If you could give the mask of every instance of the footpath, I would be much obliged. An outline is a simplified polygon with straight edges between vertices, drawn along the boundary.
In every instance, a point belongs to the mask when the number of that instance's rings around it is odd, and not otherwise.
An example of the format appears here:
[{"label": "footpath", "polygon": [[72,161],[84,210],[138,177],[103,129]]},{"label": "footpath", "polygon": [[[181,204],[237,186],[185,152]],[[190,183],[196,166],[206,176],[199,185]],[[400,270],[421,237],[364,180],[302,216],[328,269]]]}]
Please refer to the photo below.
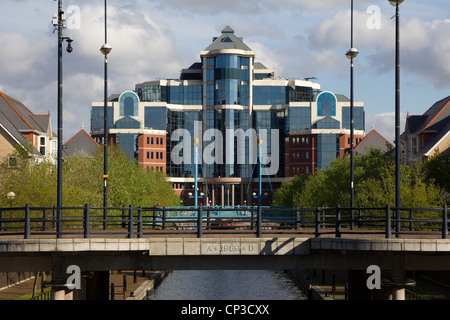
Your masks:
[{"label": "footpath", "polygon": [[[343,271],[328,272],[316,271],[308,271],[292,270],[288,272],[293,280],[308,294],[308,298],[312,300],[346,300],[347,296],[347,290],[346,286],[347,278],[347,272]],[[450,300],[450,285],[432,279],[426,276],[420,275],[415,276],[416,286],[409,289],[412,294],[411,300]]]},{"label": "footpath", "polygon": [[[120,271],[115,271],[110,274],[109,281],[109,300],[143,300],[148,294],[153,292],[161,282],[168,274],[167,272],[155,271]],[[35,278],[33,277],[9,287],[0,288],[0,300],[30,300],[32,296],[33,288],[35,284]],[[124,275],[126,278],[126,292],[123,291]],[[111,290],[112,284],[114,284],[114,293],[111,297]],[[36,287],[40,290],[40,282]]]}]

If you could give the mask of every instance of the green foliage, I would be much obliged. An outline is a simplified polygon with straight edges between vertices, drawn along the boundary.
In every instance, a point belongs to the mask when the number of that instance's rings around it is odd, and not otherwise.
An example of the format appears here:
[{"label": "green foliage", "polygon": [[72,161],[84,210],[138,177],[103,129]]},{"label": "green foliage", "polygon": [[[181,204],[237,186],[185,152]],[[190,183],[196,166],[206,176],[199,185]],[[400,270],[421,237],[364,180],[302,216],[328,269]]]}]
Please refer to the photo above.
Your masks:
[{"label": "green foliage", "polygon": [[448,193],[450,193],[450,152],[444,153],[437,152],[429,159],[423,164],[423,168],[425,176],[428,181],[433,181],[442,188]]},{"label": "green foliage", "polygon": [[[274,194],[273,206],[290,206],[309,207],[328,206],[333,207],[338,205],[345,206],[350,206],[350,159],[346,156],[343,160],[335,159],[326,170],[318,171],[310,175],[298,176],[287,182]],[[395,206],[395,163],[393,159],[387,156],[379,149],[372,149],[366,155],[354,156],[355,206],[370,207],[379,207],[388,205]],[[401,207],[436,207],[444,204],[443,190],[427,178],[426,171],[420,166],[410,167],[402,163],[401,168]]]},{"label": "green foliage", "polygon": [[[175,206],[181,204],[166,176],[160,172],[145,171],[135,162],[128,160],[122,151],[114,148],[108,148],[108,206],[113,207],[130,206],[128,205],[147,207],[158,205],[165,206]],[[49,207],[56,205],[57,166],[47,162],[35,162],[26,150],[17,149],[13,156],[17,158],[17,164],[13,169],[5,162],[0,167],[0,206],[23,206],[27,204],[38,207],[44,206]],[[87,203],[93,206],[103,206],[103,152],[99,151],[94,157],[68,157],[64,159],[62,180],[63,184],[63,206],[82,206]],[[8,201],[6,196],[12,190],[16,195],[13,202]]]}]

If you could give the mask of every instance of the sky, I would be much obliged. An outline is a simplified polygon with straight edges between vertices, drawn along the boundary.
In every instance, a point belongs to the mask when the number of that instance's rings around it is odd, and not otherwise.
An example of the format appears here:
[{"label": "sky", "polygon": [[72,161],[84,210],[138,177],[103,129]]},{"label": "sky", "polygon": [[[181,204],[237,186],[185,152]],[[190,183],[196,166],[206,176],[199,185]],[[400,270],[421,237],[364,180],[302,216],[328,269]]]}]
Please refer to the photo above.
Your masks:
[{"label": "sky", "polygon": [[[234,29],[236,36],[244,38],[244,42],[256,52],[256,60],[275,70],[275,76],[290,79],[317,78],[322,90],[350,96],[350,63],[345,54],[351,46],[351,0],[226,0],[108,0],[108,42],[113,48],[108,58],[108,94],[121,93],[135,88],[135,84],[157,79],[178,79],[182,69],[200,61],[200,54],[228,24]],[[35,114],[52,114],[53,131],[57,132],[57,32],[53,32],[52,15],[57,12],[57,0],[0,0],[0,90],[22,102]],[[416,115],[422,114],[436,102],[450,95],[450,4],[448,0],[405,0],[400,6],[401,86],[401,131],[407,114]],[[386,0],[354,0],[354,46],[360,52],[354,63],[354,100],[364,102],[366,115],[366,133],[374,128],[390,141],[394,142],[395,128],[395,8]],[[104,59],[99,50],[105,41],[104,26],[104,0],[62,0],[67,14],[67,27],[63,35],[73,39],[73,53],[63,53],[63,133],[65,142],[83,128],[90,132],[90,110],[93,101],[104,101]]]}]

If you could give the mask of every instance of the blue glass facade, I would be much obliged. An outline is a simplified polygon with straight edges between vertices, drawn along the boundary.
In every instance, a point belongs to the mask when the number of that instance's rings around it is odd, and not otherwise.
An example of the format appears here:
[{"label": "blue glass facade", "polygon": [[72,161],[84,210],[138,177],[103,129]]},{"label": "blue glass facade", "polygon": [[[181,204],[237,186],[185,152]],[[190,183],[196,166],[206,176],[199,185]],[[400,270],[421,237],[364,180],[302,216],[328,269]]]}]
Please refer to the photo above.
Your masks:
[{"label": "blue glass facade", "polygon": [[[232,30],[224,30],[222,36],[214,40],[213,44],[201,53],[201,62],[195,63],[188,69],[183,69],[179,80],[156,80],[136,85],[135,92],[126,92],[113,102],[115,107],[108,110],[108,126],[117,133],[117,141],[129,157],[137,158],[139,130],[160,130],[166,133],[166,172],[169,177],[185,178],[192,175],[194,147],[192,139],[198,133],[202,142],[200,149],[206,178],[239,178],[246,179],[258,176],[257,167],[251,158],[256,147],[250,145],[249,135],[264,136],[264,156],[269,158],[278,156],[279,168],[277,172],[270,174],[270,178],[283,178],[291,176],[289,172],[310,173],[317,169],[324,169],[347,147],[340,144],[343,135],[349,135],[350,113],[347,99],[326,91],[321,91],[318,84],[304,80],[291,80],[274,77],[274,73],[255,61],[255,53],[243,43],[241,39],[234,36]],[[93,131],[103,130],[103,107],[92,107],[91,126]],[[365,127],[363,107],[354,107],[355,130],[363,131]],[[176,163],[171,159],[173,151],[183,140],[190,149],[180,149],[178,157],[186,160],[189,152],[189,162]],[[172,134],[180,129],[185,129],[190,136],[172,140]],[[289,169],[297,164],[291,162],[292,158],[303,162],[297,171]],[[289,145],[292,136],[296,136],[297,146]],[[245,186],[235,184],[242,194]],[[211,164],[205,160],[205,155],[214,160]],[[275,129],[278,133],[276,140],[271,134]],[[263,165],[262,176],[270,165]],[[290,152],[295,152],[296,157],[290,157]],[[131,135],[126,129],[134,129]],[[224,190],[232,190],[229,184]]]},{"label": "blue glass facade", "polygon": [[130,159],[136,159],[138,156],[138,135],[136,134],[118,134],[117,137],[117,143],[124,152],[126,156]]},{"label": "blue glass facade", "polygon": [[[187,146],[190,146],[190,150],[181,150],[178,156],[183,157],[185,151],[190,153],[191,156],[188,163],[184,162],[180,164],[177,164],[172,161],[167,161],[167,174],[171,177],[188,177],[190,172],[193,170],[192,163],[192,157],[194,154],[194,145],[191,140],[191,139],[195,137],[195,125],[202,121],[202,112],[190,111],[178,111],[168,110],[168,121],[167,130],[169,133],[167,143],[167,150],[172,151],[175,147],[186,139],[190,141],[185,141]],[[171,133],[178,129],[186,129],[190,134],[189,138],[184,136],[178,141],[174,141],[170,139]]]},{"label": "blue glass facade", "polygon": [[311,127],[311,108],[307,107],[291,107],[288,111],[288,125],[287,129],[290,130],[309,130]]},{"label": "blue glass facade", "polygon": [[[92,107],[91,112],[91,130],[94,131],[104,130],[104,107]],[[107,107],[107,128],[110,129],[114,127],[114,123],[113,119],[114,115],[112,107]]]},{"label": "blue glass facade", "polygon": [[204,143],[211,146],[207,151],[212,153],[207,155],[216,160],[211,164],[206,164],[206,177],[237,177],[250,178],[249,169],[249,138],[244,135],[248,133],[249,121],[248,110],[241,110],[228,109],[224,110],[207,110],[207,128],[212,134],[214,129],[221,133],[222,141],[218,141],[214,135]]},{"label": "blue glass facade", "polygon": [[317,137],[317,168],[320,170],[325,170],[332,161],[336,159],[339,155],[340,144],[339,135],[333,134],[318,134]]},{"label": "blue glass facade", "polygon": [[168,118],[168,108],[166,107],[145,107],[145,128],[159,130],[167,130]]},{"label": "blue glass facade", "polygon": [[[354,107],[354,129],[357,130],[365,130],[365,115],[364,108],[362,107]],[[342,110],[342,127],[346,129],[350,129],[350,107],[343,107]]]}]

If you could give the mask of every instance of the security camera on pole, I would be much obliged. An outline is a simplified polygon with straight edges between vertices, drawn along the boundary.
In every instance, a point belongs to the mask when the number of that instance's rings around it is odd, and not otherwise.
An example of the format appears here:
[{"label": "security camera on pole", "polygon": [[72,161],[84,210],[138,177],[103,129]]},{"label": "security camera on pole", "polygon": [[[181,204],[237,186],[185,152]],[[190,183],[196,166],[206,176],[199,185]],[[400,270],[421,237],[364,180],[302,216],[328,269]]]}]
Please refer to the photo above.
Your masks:
[{"label": "security camera on pole", "polygon": [[63,90],[62,67],[62,55],[63,57],[62,45],[65,40],[68,44],[67,51],[70,54],[73,50],[72,45],[73,40],[67,37],[63,37],[64,22],[66,21],[66,15],[62,8],[62,0],[58,0],[58,14],[53,14],[53,21],[54,31],[58,30],[58,108],[58,118],[57,122],[58,132],[58,143],[57,166],[57,212],[58,216],[57,223],[57,234],[59,238],[61,233],[62,203],[62,156],[63,148],[62,144],[63,140],[63,132],[62,128],[63,124],[63,114],[62,110],[63,102]]}]

